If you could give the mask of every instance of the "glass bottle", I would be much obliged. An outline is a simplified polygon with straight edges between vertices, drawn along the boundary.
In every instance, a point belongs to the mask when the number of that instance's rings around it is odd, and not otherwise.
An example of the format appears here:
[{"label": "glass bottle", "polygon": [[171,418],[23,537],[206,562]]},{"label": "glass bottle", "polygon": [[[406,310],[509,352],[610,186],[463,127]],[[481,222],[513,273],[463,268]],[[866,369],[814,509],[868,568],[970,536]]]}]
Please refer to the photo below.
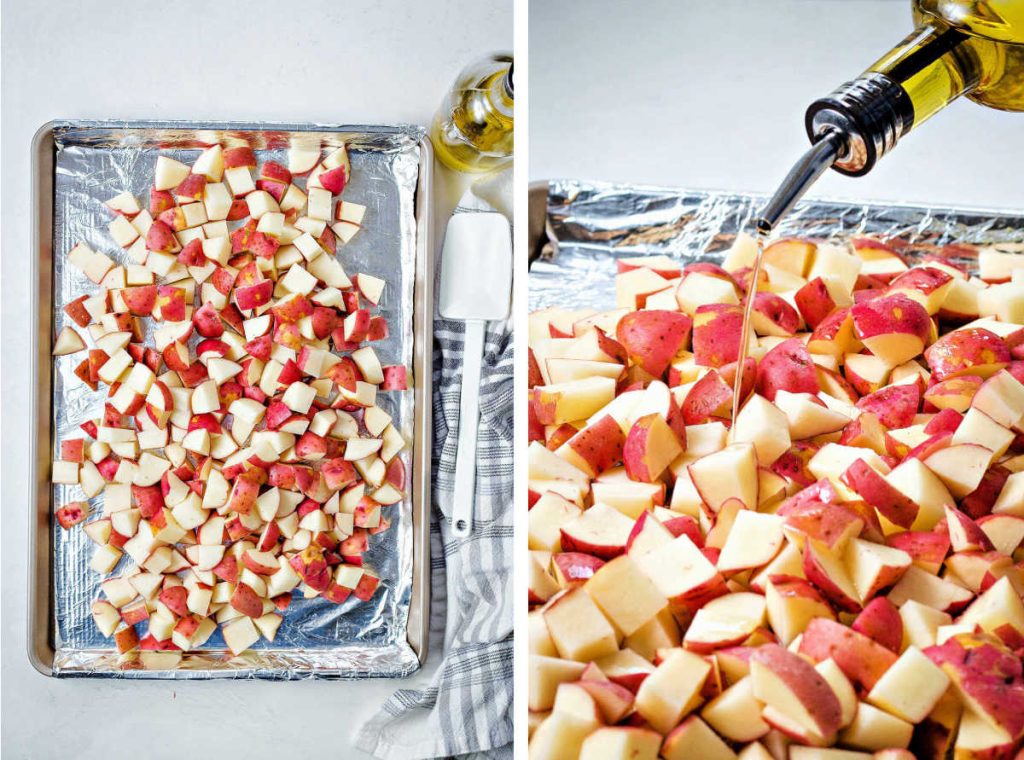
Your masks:
[{"label": "glass bottle", "polygon": [[[757,221],[758,230],[766,235],[829,166],[849,176],[863,176],[907,134],[961,95],[988,107],[1009,111],[1024,112],[1024,0],[912,0],[912,13],[918,28],[858,77],[812,103],[805,114],[805,123],[812,145],[781,184]],[[966,135],[958,151],[971,151],[974,135]]]},{"label": "glass bottle", "polygon": [[505,167],[511,163],[513,154],[513,119],[514,93],[512,56],[507,54],[492,54],[469,65],[459,74],[435,115],[431,130],[431,137],[437,158],[448,167],[463,172],[485,172]]},{"label": "glass bottle", "polygon": [[833,164],[838,171],[855,176],[863,175],[906,134],[962,95],[985,106],[1011,111],[1024,111],[1024,3],[1020,0],[912,0],[912,10],[917,29],[857,78],[811,104],[806,116],[806,126],[811,140],[817,142],[823,135],[836,131],[845,136],[845,145]]}]

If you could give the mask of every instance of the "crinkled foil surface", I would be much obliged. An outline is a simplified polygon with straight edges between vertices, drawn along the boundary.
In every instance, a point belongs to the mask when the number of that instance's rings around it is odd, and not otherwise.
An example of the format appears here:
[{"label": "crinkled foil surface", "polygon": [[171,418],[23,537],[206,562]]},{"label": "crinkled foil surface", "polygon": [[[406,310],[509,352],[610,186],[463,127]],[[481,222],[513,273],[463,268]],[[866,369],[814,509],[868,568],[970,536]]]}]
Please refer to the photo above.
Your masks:
[{"label": "crinkled foil surface", "polygon": [[[612,308],[615,302],[616,258],[652,254],[668,255],[687,263],[698,261],[720,262],[738,231],[753,231],[753,220],[768,198],[750,194],[590,183],[571,180],[555,180],[549,184],[546,226],[551,244],[544,255],[532,264],[529,282],[530,310],[554,306],[565,308]],[[927,255],[942,256],[970,266],[979,246],[1024,241],[1024,210],[958,209],[899,204],[813,200],[800,203],[776,230],[776,236],[804,236],[837,241],[859,234],[889,240],[912,260]]]},{"label": "crinkled foil surface", "polygon": [[[413,364],[413,292],[416,263],[415,195],[423,130],[413,126],[379,127],[321,125],[77,122],[55,124],[53,307],[55,332],[70,322],[61,309],[80,294],[94,293],[97,288],[65,260],[67,252],[79,240],[125,264],[128,258],[106,231],[111,217],[103,202],[122,190],[130,190],[147,206],[157,156],[162,153],[191,164],[203,145],[219,141],[225,147],[251,145],[260,162],[269,159],[287,165],[286,151],[293,140],[323,143],[324,148],[347,143],[353,172],[343,199],[367,205],[364,229],[336,254],[349,275],[365,271],[388,281],[378,312],[387,318],[392,337],[374,344],[383,364]],[[53,552],[54,675],[188,679],[227,678],[297,679],[304,678],[402,677],[416,670],[420,663],[406,640],[413,572],[412,506],[408,500],[388,508],[391,529],[371,537],[365,560],[381,577],[380,589],[368,603],[351,598],[339,606],[318,598],[305,600],[296,592],[273,643],[262,640],[240,657],[231,657],[218,630],[199,651],[185,655],[176,670],[155,671],[123,666],[111,640],[103,637],[91,618],[91,602],[100,596],[101,576],[88,568],[93,545],[81,528],[65,531],[55,526]],[[81,356],[58,357],[53,364],[53,437],[55,449],[63,438],[81,435],[78,424],[101,415],[106,391],[93,392],[72,373]],[[413,441],[414,403],[410,393],[382,393],[378,398],[410,445],[402,455],[409,471]],[[53,506],[85,498],[79,486],[54,486]],[[102,512],[102,494],[91,501],[93,516]],[[131,560],[126,556],[114,572],[123,571]]]}]

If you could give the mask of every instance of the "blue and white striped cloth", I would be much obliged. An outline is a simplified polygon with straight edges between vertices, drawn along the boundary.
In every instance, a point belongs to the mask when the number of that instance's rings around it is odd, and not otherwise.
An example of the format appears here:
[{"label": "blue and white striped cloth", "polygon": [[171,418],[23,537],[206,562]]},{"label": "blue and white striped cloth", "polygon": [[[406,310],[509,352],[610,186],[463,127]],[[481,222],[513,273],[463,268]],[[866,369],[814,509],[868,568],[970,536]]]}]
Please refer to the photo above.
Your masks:
[{"label": "blue and white striped cloth", "polygon": [[[385,760],[414,760],[437,757],[512,758],[513,724],[513,339],[511,321],[488,323],[480,391],[480,410],[473,533],[465,540],[452,537],[450,527],[458,435],[463,343],[463,323],[434,318],[433,419],[434,425],[432,551],[432,605],[430,652],[445,654],[428,688],[421,690],[404,689],[396,692],[357,734],[357,747]],[[463,198],[455,214],[495,210],[471,190]]]}]

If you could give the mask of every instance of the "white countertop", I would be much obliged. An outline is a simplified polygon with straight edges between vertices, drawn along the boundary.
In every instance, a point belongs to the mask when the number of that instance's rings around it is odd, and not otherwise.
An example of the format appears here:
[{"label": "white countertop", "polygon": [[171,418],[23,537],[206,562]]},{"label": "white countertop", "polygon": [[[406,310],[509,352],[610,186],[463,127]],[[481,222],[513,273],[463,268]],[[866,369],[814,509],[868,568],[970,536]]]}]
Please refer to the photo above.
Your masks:
[{"label": "white countertop", "polygon": [[[325,682],[131,682],[48,679],[32,669],[26,656],[26,561],[29,461],[28,361],[36,338],[29,326],[29,187],[29,144],[37,128],[53,118],[192,119],[426,124],[461,66],[486,52],[512,47],[512,3],[445,0],[412,3],[393,0],[365,3],[307,0],[287,14],[288,4],[251,0],[245,4],[185,1],[170,5],[122,0],[67,2],[3,3],[3,328],[2,391],[3,417],[2,490],[4,550],[2,559],[3,751],[4,760],[109,759],[141,754],[154,760],[204,755],[252,759],[309,756],[357,758],[363,754],[347,749],[350,735],[395,689],[423,687],[441,654],[433,651],[425,670],[405,681]],[[435,233],[439,235],[464,183],[438,172]]]},{"label": "white countertop", "polygon": [[[642,4],[603,0],[533,2],[530,13],[530,179],[573,178],[686,187],[772,192],[807,145],[802,116],[808,104],[861,72],[911,31],[910,0],[652,0]],[[999,112],[962,100],[910,134],[865,178],[851,179],[829,171],[809,195],[1024,209],[1024,115]]]}]

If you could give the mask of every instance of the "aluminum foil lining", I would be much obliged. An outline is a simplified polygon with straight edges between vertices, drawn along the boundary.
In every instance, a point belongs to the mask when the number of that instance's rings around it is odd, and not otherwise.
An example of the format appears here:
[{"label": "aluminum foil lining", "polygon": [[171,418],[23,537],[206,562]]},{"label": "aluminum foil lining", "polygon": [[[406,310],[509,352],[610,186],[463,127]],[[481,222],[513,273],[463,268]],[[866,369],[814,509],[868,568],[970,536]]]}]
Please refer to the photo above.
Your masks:
[{"label": "aluminum foil lining", "polygon": [[[343,198],[367,206],[363,229],[336,254],[349,275],[365,271],[388,281],[378,312],[387,318],[392,337],[374,344],[382,363],[413,365],[413,298],[416,246],[415,195],[423,130],[413,126],[381,127],[308,125],[76,122],[55,124],[53,300],[55,332],[71,322],[61,310],[70,301],[97,288],[65,260],[67,252],[79,240],[125,264],[128,256],[111,239],[107,230],[111,215],[102,202],[127,189],[147,206],[157,156],[162,153],[191,164],[203,146],[219,141],[224,147],[251,145],[259,161],[274,160],[287,165],[286,150],[294,142],[331,147],[347,143],[353,172]],[[351,598],[339,606],[319,598],[305,600],[296,592],[273,643],[262,640],[240,657],[231,657],[218,630],[198,652],[186,654],[174,670],[145,670],[137,662],[126,667],[109,639],[103,637],[91,618],[90,603],[100,597],[101,576],[88,568],[93,545],[81,528],[54,531],[53,557],[54,675],[192,679],[222,678],[402,677],[416,670],[420,663],[406,640],[412,584],[413,562],[412,506],[410,500],[385,508],[391,529],[371,537],[365,564],[381,576],[380,588],[368,603]],[[102,415],[105,387],[94,393],[72,373],[82,354],[56,358],[52,367],[54,455],[61,439],[81,435],[78,424]],[[378,403],[390,413],[409,444],[403,455],[408,473],[413,443],[414,403],[410,393],[380,393]],[[80,487],[55,485],[52,494],[54,507],[85,498]],[[93,519],[102,512],[102,495],[91,500]],[[114,573],[123,572],[132,562],[126,555]]]},{"label": "aluminum foil lining", "polygon": [[[557,179],[549,184],[546,223],[550,245],[530,269],[529,304],[531,310],[554,306],[565,308],[611,308],[615,301],[616,258],[660,254],[688,263],[699,261],[720,262],[738,231],[753,231],[753,222],[768,196],[737,193],[591,183]],[[874,202],[861,203],[827,200],[801,201],[777,229],[777,236],[799,236],[839,241],[859,234],[888,240],[912,261],[937,255],[970,266],[980,246],[1024,242],[1024,210],[960,209]]]}]

